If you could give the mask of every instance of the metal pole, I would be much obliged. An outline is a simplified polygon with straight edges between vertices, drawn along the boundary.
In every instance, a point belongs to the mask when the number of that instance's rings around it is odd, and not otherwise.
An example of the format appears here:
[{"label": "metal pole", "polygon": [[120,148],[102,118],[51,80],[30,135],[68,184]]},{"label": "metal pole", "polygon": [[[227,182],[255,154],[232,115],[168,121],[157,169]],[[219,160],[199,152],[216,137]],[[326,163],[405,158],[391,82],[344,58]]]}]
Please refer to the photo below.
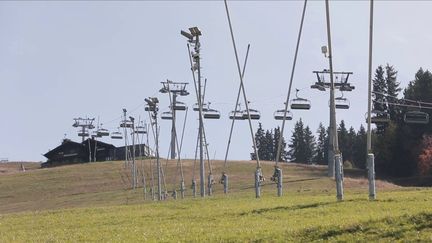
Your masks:
[{"label": "metal pole", "polygon": [[256,198],[260,198],[261,196],[261,179],[262,177],[261,168],[258,167],[255,172],[255,186]]},{"label": "metal pole", "polygon": [[228,192],[229,179],[227,174],[225,173],[223,173],[222,176],[224,191],[225,194],[229,193]]},{"label": "metal pole", "polygon": [[196,192],[196,180],[192,180],[192,189],[193,197],[195,198],[197,193]]},{"label": "metal pole", "polygon": [[132,124],[132,169],[133,181],[132,183],[133,189],[136,189],[137,185],[137,173],[135,157],[135,131],[134,120],[135,119],[131,118]]},{"label": "metal pole", "polygon": [[333,125],[333,140],[334,144],[333,144],[335,156],[334,155],[336,174],[336,178],[337,198],[339,201],[343,201],[343,191],[342,170],[343,168],[341,162],[341,158],[338,145],[338,138],[336,124],[336,113],[335,109],[334,90],[335,90],[333,76],[332,52],[331,40],[330,21],[329,4],[329,0],[325,0],[326,8],[326,15],[327,29],[329,61],[330,77],[330,83],[331,81],[330,90],[330,103],[331,121]]},{"label": "metal pole", "polygon": [[283,135],[288,107],[293,80],[295,71],[296,64],[298,53],[301,37],[303,27],[305,12],[307,4],[307,0],[305,0],[302,15],[299,32],[297,40],[296,49],[293,62],[288,92],[287,97],[285,103],[285,107],[283,120],[281,130],[281,135],[279,139],[278,144],[276,158],[276,165],[278,164],[280,155],[281,153],[281,148]]},{"label": "metal pole", "polygon": [[[226,12],[228,20],[231,36],[234,51],[236,60],[238,74],[240,79],[240,83],[246,108],[248,119],[251,137],[256,158],[257,165],[255,173],[255,182],[256,194],[256,198],[259,198],[261,195],[260,191],[261,187],[261,183],[262,173],[260,164],[258,151],[257,148],[250,116],[249,108],[243,81],[243,79],[238,56],[236,45],[230,17],[227,2],[227,0],[224,0]],[[257,177],[258,174],[261,175]]]},{"label": "metal pole", "polygon": [[202,106],[203,102],[202,100],[201,79],[201,77],[200,56],[199,55],[200,51],[199,47],[200,47],[199,37],[197,34],[196,38],[195,51],[198,55],[197,62],[198,81],[198,85],[199,117],[199,144],[200,152],[199,150],[200,160],[200,193],[201,197],[205,197],[205,169],[203,157],[203,127]]},{"label": "metal pole", "polygon": [[[291,90],[294,76],[296,64],[298,53],[301,37],[303,26],[306,8],[307,4],[307,0],[305,0],[302,14],[300,26],[297,40],[296,49],[293,62],[288,92],[287,97],[285,103],[285,107],[283,120],[278,143],[276,156],[275,160],[276,162],[276,166],[278,166],[279,161],[282,148],[282,143],[285,125],[287,112],[288,110],[288,105],[290,97]],[[281,196],[283,188],[282,189],[282,184],[278,182],[277,191],[278,196]],[[282,173],[282,168],[276,167],[279,171],[281,175]],[[279,179],[282,180],[282,178]]]},{"label": "metal pole", "polygon": [[[175,124],[176,116],[176,112],[174,108],[176,101],[177,96],[175,92],[172,92],[172,95],[173,99],[171,104],[172,118],[171,138],[171,159],[175,159],[176,154],[175,141],[176,137]],[[170,93],[169,95],[171,95]]]},{"label": "metal pole", "polygon": [[156,148],[156,155],[157,171],[158,189],[158,199],[159,201],[163,200],[162,194],[161,175],[161,168],[159,154],[159,132],[157,120],[157,112],[155,108],[154,114],[155,124],[156,142],[155,140]]},{"label": "metal pole", "polygon": [[[230,147],[233,130],[235,121],[234,117],[237,115],[237,108],[238,106],[241,93],[241,85],[239,85],[236,101],[236,105],[235,103],[233,118],[231,124],[230,132],[227,145],[224,161],[224,170],[222,174],[222,179],[224,183],[224,193],[226,194],[228,191],[228,176],[226,171],[228,155]],[[250,44],[248,44],[242,72],[242,77],[244,78],[245,71],[247,63],[250,48]],[[226,178],[226,182],[225,180],[224,178]]]},{"label": "metal pole", "polygon": [[376,200],[375,178],[374,159],[374,155],[372,150],[371,139],[371,112],[372,106],[371,108],[372,80],[372,62],[373,40],[373,13],[374,1],[370,0],[370,14],[369,37],[369,56],[368,79],[368,107],[367,142],[367,167],[368,171],[369,193],[369,200]]},{"label": "metal pole", "polygon": [[127,136],[126,119],[126,114],[127,110],[125,109],[123,109],[124,118],[123,122],[124,128],[124,132],[125,148],[125,168],[127,167],[128,163],[128,151],[127,140]]},{"label": "metal pole", "polygon": [[283,182],[283,172],[281,168],[279,167],[274,168],[276,169],[277,175],[277,194],[279,197],[282,196],[283,192],[282,188]]}]

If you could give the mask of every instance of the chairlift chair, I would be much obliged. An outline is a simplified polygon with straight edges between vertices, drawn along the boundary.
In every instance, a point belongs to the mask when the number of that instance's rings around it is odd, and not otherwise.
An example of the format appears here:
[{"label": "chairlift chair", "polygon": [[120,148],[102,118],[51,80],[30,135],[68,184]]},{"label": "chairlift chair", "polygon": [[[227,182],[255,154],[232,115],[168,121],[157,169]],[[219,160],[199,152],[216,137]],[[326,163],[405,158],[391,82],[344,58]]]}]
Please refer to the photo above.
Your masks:
[{"label": "chairlift chair", "polygon": [[[283,120],[284,118],[285,113],[285,109],[280,109],[282,110],[278,110],[274,112],[274,119],[277,120]],[[292,120],[293,118],[293,113],[288,110],[286,111],[286,115],[285,119],[288,120]]]},{"label": "chairlift chair", "polygon": [[162,88],[158,91],[161,93],[168,93],[168,89],[165,87]]},{"label": "chairlift chair", "polygon": [[[371,123],[378,124],[386,124],[390,122],[390,116],[388,113],[381,111],[376,110],[372,110],[371,113]],[[368,113],[365,114],[366,120],[366,124],[368,121],[367,116],[368,118]]]},{"label": "chairlift chair", "polygon": [[173,119],[173,115],[171,111],[165,111],[167,112],[162,112],[161,115],[161,119],[166,120],[171,120]]},{"label": "chairlift chair", "polygon": [[309,110],[311,107],[311,102],[309,100],[301,98],[298,98],[291,100],[291,109]]},{"label": "chairlift chair", "polygon": [[404,122],[410,124],[428,124],[429,122],[429,114],[424,112],[418,111],[409,111],[404,114]]},{"label": "chairlift chair", "polygon": [[[202,111],[204,111],[204,112],[208,110],[209,108],[208,109],[208,104],[203,103],[202,107]],[[195,111],[199,111],[199,107],[198,103],[195,103],[193,107],[194,112]]]},{"label": "chairlift chair", "polygon": [[350,107],[350,103],[348,99],[343,97],[343,91],[342,94],[340,97],[336,97],[335,100],[335,105],[336,109],[349,109]]},{"label": "chairlift chair", "polygon": [[121,132],[117,131],[118,132],[112,132],[111,134],[111,138],[114,139],[123,139],[123,136]]},{"label": "chairlift chair", "polygon": [[319,82],[314,83],[316,84],[311,85],[311,88],[314,89],[318,89],[320,91],[324,91],[326,90],[324,85],[319,83]]},{"label": "chairlift chair", "polygon": [[231,111],[229,114],[229,119],[234,120],[243,120],[245,119],[243,115],[243,111],[239,110],[234,110],[236,111]]},{"label": "chairlift chair", "polygon": [[90,134],[86,131],[79,131],[78,134],[78,136],[83,137],[88,137],[89,135]]},{"label": "chairlift chair", "polygon": [[101,128],[97,130],[97,135],[98,137],[109,136],[109,131],[107,129]]},{"label": "chairlift chair", "polygon": [[203,112],[204,113],[203,118],[206,119],[220,119],[220,112],[214,109],[209,109]]},{"label": "chairlift chair", "polygon": [[177,102],[173,105],[172,109],[173,107],[173,110],[178,110],[182,111],[186,110],[187,107],[185,103],[184,102],[176,101]]},{"label": "chairlift chair", "polygon": [[152,111],[150,112],[158,111],[158,108],[154,106],[147,106],[149,105],[145,106],[145,111]]},{"label": "chairlift chair", "polygon": [[[259,120],[260,118],[260,112],[257,110],[253,109],[249,109],[249,113],[251,121],[252,120]],[[243,119],[248,119],[248,115],[247,110],[245,110],[241,113],[243,113]]]},{"label": "chairlift chair", "polygon": [[92,138],[99,138],[103,136],[99,135],[98,131],[93,131],[91,135]]},{"label": "chairlift chair", "polygon": [[298,93],[299,89],[296,89],[296,98],[292,99],[291,102],[291,109],[309,110],[311,107],[311,102],[309,100],[302,98],[298,97]]},{"label": "chairlift chair", "polygon": [[187,90],[181,90],[179,94],[182,96],[186,96],[190,94]]},{"label": "chairlift chair", "polygon": [[124,120],[120,123],[120,127],[123,128],[132,128],[133,126],[133,125],[132,121],[128,120]]},{"label": "chairlift chair", "polygon": [[135,130],[135,133],[140,134],[146,134],[147,132],[145,127],[143,126],[137,126]]}]

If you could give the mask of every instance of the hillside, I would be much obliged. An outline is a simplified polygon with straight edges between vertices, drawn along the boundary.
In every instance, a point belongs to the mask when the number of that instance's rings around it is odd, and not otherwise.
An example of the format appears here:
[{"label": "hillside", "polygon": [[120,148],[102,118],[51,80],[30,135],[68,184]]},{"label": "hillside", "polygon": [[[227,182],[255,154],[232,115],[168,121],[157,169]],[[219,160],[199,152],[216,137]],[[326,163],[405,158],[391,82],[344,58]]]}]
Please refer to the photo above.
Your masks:
[{"label": "hillside", "polygon": [[[372,202],[367,199],[367,181],[359,176],[362,172],[351,170],[346,170],[345,187],[345,201],[336,203],[334,185],[334,181],[326,177],[326,167],[284,164],[284,197],[276,197],[276,186],[267,180],[263,188],[262,198],[255,200],[253,185],[254,162],[236,161],[230,162],[227,170],[230,176],[231,189],[229,195],[224,195],[220,184],[215,186],[215,195],[206,199],[192,199],[190,190],[187,191],[187,198],[159,203],[144,199],[142,188],[132,191],[127,184],[128,173],[123,168],[123,162],[118,161],[65,166],[54,168],[28,170],[24,172],[17,171],[0,175],[0,242],[53,242],[102,241],[127,242],[148,241],[152,242],[169,241],[201,242],[206,241],[299,241],[309,242],[322,240],[341,241],[372,241],[417,240],[426,241],[432,239],[432,211],[429,206],[432,200],[430,189],[402,188],[386,182],[377,181],[378,200]],[[170,191],[173,187],[171,174],[175,172],[175,161],[168,161],[167,178],[167,186]],[[188,189],[192,176],[193,161],[185,161],[184,168]],[[263,162],[263,170],[268,179],[271,175],[273,162]],[[214,173],[217,180],[222,170],[222,161],[214,161]]]},{"label": "hillside", "polygon": [[[32,164],[31,169],[24,172],[19,171],[19,164],[0,164],[0,170],[7,167],[9,172],[0,176],[0,213],[5,213],[63,208],[117,205],[131,204],[144,202],[143,189],[131,190],[129,181],[130,171],[124,168],[124,162],[114,161],[82,164],[40,169],[36,169],[36,165]],[[307,193],[311,194],[322,193],[330,195],[334,195],[334,181],[326,177],[326,168],[321,166],[309,166],[294,164],[283,164],[285,193]],[[228,164],[227,171],[230,177],[230,195],[243,194],[254,199],[254,179],[253,175],[255,168],[254,162],[246,161],[235,161]],[[269,179],[273,171],[273,162],[262,162],[262,168],[267,180],[263,187],[263,197],[276,194],[276,186]],[[172,191],[175,178],[178,187],[179,175],[175,176],[177,161],[162,160],[163,166],[167,166],[165,174],[167,191]],[[367,180],[359,178],[346,178],[345,183],[347,190],[367,193]],[[186,196],[191,197],[192,193],[190,189],[192,177],[193,161],[187,160],[183,162],[184,166],[185,181],[187,189]],[[222,161],[213,161],[213,173],[217,182],[224,166]],[[147,185],[150,185],[149,166],[150,161],[145,160],[142,165],[140,160],[138,166],[143,165],[147,179]],[[217,183],[214,190],[215,197],[223,195],[223,186]],[[392,189],[397,187],[389,183],[379,182],[378,188]],[[198,169],[195,174],[199,182]]]}]

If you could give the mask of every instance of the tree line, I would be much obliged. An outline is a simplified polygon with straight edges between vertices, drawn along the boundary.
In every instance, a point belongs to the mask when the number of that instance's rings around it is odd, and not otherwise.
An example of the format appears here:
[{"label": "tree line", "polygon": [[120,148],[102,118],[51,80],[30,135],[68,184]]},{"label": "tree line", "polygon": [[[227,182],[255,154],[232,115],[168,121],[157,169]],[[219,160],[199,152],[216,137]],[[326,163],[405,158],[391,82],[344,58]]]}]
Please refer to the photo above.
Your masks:
[{"label": "tree line", "polygon": [[393,66],[388,64],[384,67],[380,66],[376,69],[373,82],[374,100],[373,109],[389,116],[389,123],[377,124],[373,134],[373,151],[376,157],[376,170],[379,175],[395,177],[402,177],[420,175],[431,175],[432,156],[429,155],[432,150],[432,123],[422,124],[414,124],[406,123],[404,117],[407,112],[418,111],[424,112],[431,116],[432,109],[423,109],[420,102],[427,102],[432,103],[432,75],[430,71],[420,68],[416,73],[413,80],[409,82],[407,87],[403,91],[401,96],[402,89],[397,79],[397,72]]},{"label": "tree line", "polygon": [[[407,112],[418,111],[425,112],[432,116],[432,105],[422,105],[416,101],[432,103],[432,73],[427,70],[419,69],[414,76],[414,80],[410,81],[407,87],[402,89],[397,78],[397,72],[393,66],[388,64],[378,66],[374,73],[373,84],[373,102],[372,106],[373,116],[379,116],[388,117],[388,122],[376,123],[372,131],[372,151],[375,155],[376,172],[380,176],[401,177],[419,175],[430,175],[432,171],[432,122],[425,124],[414,124],[406,123],[404,117]],[[300,119],[296,122],[290,139],[287,144],[283,138],[280,161],[289,161],[303,163],[327,164],[328,156],[328,129],[320,123],[315,133]],[[366,131],[362,124],[356,132],[353,127],[347,128],[343,120],[338,125],[338,132],[339,146],[344,162],[358,168],[364,169],[366,165]],[[264,160],[275,160],[277,151],[277,144],[280,136],[280,127],[264,131],[261,122],[255,135],[259,157]],[[251,152],[251,158],[255,160],[255,155]]]},{"label": "tree line", "polygon": [[[278,161],[289,161],[298,163],[327,165],[328,161],[328,145],[329,129],[324,127],[321,122],[315,134],[312,131],[309,126],[305,125],[301,119],[295,123],[295,124],[289,144],[286,143],[284,138],[282,138],[281,155]],[[347,130],[343,119],[338,127],[338,135],[340,143],[340,150],[343,156],[345,163],[360,168],[365,168],[366,152],[366,132],[363,126],[356,132],[352,126]],[[280,127],[273,129],[264,131],[260,122],[255,137],[259,157],[263,160],[275,160],[277,151],[278,141],[280,136]],[[254,153],[251,153],[251,159],[256,159]]]}]

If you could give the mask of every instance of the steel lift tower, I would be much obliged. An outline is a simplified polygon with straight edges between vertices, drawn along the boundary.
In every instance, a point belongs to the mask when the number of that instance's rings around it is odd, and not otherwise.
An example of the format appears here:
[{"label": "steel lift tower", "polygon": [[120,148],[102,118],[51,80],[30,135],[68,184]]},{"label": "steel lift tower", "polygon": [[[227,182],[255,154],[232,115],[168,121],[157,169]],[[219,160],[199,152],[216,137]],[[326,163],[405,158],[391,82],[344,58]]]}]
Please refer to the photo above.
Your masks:
[{"label": "steel lift tower", "polygon": [[175,159],[176,155],[176,151],[180,152],[176,150],[176,132],[175,128],[176,116],[176,111],[184,111],[186,110],[186,106],[183,102],[177,101],[177,97],[180,95],[181,96],[185,96],[189,95],[189,93],[186,89],[186,87],[188,83],[176,82],[170,81],[172,80],[168,80],[165,82],[161,82],[163,86],[159,91],[161,93],[167,93],[172,96],[172,106],[171,104],[172,118],[171,138],[170,149],[171,152],[170,157],[171,159]]},{"label": "steel lift tower", "polygon": [[191,27],[188,32],[182,30],[181,34],[188,39],[189,43],[193,44],[194,48],[194,52],[192,53],[193,63],[192,71],[197,73],[198,80],[197,85],[197,98],[199,110],[199,147],[200,169],[200,193],[201,197],[205,197],[205,178],[204,155],[204,150],[203,146],[204,142],[204,138],[203,115],[203,95],[201,81],[202,77],[201,76],[200,53],[200,37],[202,34],[198,27]]},{"label": "steel lift tower", "polygon": [[[328,165],[328,177],[335,177],[335,162],[334,158],[335,152],[334,147],[335,139],[337,139],[337,134],[335,134],[335,126],[337,126],[332,118],[332,113],[336,111],[332,109],[330,105],[330,119],[329,132]],[[351,91],[356,88],[348,82],[349,78],[353,73],[351,72],[332,72],[335,77],[341,77],[337,79],[340,82],[333,82],[334,89],[338,89],[342,92],[347,91]],[[317,77],[317,82],[310,87],[313,89],[317,89],[321,91],[325,91],[329,89],[331,90],[332,82],[325,82],[325,76],[331,75],[330,71],[326,69],[322,71],[313,71]],[[322,52],[327,56],[327,47],[322,47]],[[333,94],[330,99],[331,104],[336,101]],[[334,108],[339,108],[337,103]]]},{"label": "steel lift tower", "polygon": [[72,126],[76,128],[80,128],[82,129],[78,132],[78,136],[82,137],[82,143],[86,139],[84,138],[89,136],[89,130],[93,129],[95,128],[93,124],[95,118],[84,118],[78,117],[80,118],[74,118],[74,123]]}]

